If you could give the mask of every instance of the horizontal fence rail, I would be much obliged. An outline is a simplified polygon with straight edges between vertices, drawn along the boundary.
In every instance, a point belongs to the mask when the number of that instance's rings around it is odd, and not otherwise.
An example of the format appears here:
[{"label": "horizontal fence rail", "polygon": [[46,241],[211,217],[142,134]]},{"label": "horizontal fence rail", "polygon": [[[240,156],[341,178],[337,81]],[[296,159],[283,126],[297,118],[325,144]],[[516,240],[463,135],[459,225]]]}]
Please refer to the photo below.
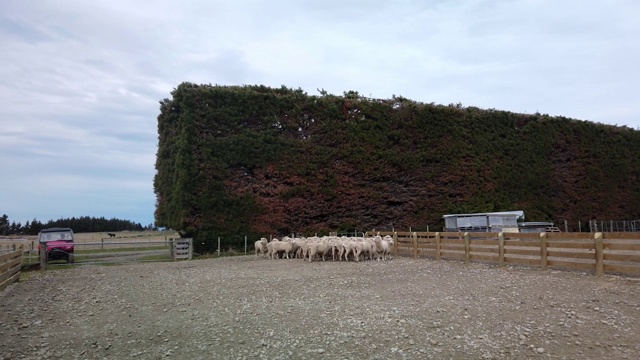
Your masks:
[{"label": "horizontal fence rail", "polygon": [[173,243],[171,249],[171,257],[175,260],[181,260],[179,259],[187,260],[191,260],[193,252],[193,238],[185,238],[183,239],[176,239]]},{"label": "horizontal fence rail", "polygon": [[[42,270],[49,266],[84,265],[99,265],[140,263],[169,261],[183,259],[192,260],[192,239],[170,239],[172,240],[144,241],[109,241],[79,242],[74,243],[73,261],[57,260],[51,260],[47,261],[46,257],[41,257],[37,260]],[[29,260],[31,263],[31,256]]]},{"label": "horizontal fence rail", "polygon": [[589,272],[601,276],[607,273],[640,276],[640,234],[636,233],[473,233],[448,232],[367,232],[367,236],[379,235],[384,236],[388,235],[394,237],[394,255],[426,258],[495,263],[501,266],[514,265],[537,266],[544,270],[551,268]]},{"label": "horizontal fence rail", "polygon": [[0,255],[0,291],[4,290],[8,286],[19,279],[22,262],[23,258],[22,255],[23,253],[22,248],[18,248],[16,251],[6,252]]},{"label": "horizontal fence rail", "polygon": [[75,244],[75,256],[76,264],[91,263],[139,263],[176,260],[175,253],[176,240],[168,240],[166,241],[129,241],[125,242],[119,241],[109,241],[78,243]]}]

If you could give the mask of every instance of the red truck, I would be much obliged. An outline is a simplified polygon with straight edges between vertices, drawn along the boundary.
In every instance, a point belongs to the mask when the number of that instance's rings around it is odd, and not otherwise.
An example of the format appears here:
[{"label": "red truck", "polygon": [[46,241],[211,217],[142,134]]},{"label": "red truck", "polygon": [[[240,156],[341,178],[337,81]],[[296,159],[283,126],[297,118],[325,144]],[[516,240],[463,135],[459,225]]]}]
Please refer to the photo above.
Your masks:
[{"label": "red truck", "polygon": [[72,228],[64,228],[58,227],[56,228],[51,228],[40,230],[38,237],[38,250],[41,251],[41,249],[46,247],[47,257],[47,261],[54,260],[65,260],[69,263],[74,263],[74,240]]}]

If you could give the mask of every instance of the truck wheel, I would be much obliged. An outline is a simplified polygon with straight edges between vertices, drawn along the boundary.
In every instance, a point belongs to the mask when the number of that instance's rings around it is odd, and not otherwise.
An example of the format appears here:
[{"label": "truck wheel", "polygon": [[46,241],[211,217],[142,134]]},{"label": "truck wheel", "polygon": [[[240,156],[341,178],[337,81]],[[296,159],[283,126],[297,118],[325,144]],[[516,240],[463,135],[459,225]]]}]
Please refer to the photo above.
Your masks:
[{"label": "truck wheel", "polygon": [[73,253],[69,254],[68,254],[67,258],[67,262],[72,264],[73,263],[75,262],[74,255]]}]

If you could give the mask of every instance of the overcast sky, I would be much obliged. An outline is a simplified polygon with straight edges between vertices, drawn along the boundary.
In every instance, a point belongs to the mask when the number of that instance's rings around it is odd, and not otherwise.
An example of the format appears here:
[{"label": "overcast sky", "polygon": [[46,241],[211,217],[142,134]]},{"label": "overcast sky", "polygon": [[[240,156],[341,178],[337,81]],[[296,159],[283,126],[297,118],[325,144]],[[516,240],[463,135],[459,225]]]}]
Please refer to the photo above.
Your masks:
[{"label": "overcast sky", "polygon": [[640,129],[640,0],[446,0],[350,1],[346,0],[288,1],[153,1],[97,0],[5,1],[0,2],[0,213],[17,222],[87,216],[126,219],[146,225],[154,222],[155,196],[153,192],[159,104],[181,81],[227,85],[259,84],[300,88],[315,96],[320,88],[339,95],[350,89],[377,99],[400,95],[420,102],[472,106],[526,113],[538,112]]}]

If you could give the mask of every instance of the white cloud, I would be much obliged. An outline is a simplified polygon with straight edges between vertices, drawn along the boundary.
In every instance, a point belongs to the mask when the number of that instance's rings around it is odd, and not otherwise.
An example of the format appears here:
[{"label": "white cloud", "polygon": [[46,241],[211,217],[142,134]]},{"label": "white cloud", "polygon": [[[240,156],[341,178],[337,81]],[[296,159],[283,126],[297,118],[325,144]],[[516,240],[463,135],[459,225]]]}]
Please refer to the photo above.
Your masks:
[{"label": "white cloud", "polygon": [[[157,137],[158,103],[182,81],[218,84],[260,84],[301,88],[314,95],[319,87],[338,94],[353,89],[364,95],[385,98],[398,94],[421,102],[452,103],[522,112],[538,112],[640,128],[640,101],[633,90],[640,79],[640,50],[635,43],[640,34],[640,2],[629,0],[611,2],[570,0],[560,2],[548,0],[396,1],[345,2],[336,0],[317,2],[247,0],[243,1],[107,1],[53,0],[33,3],[13,1],[0,2],[0,72],[0,161],[12,176],[2,176],[0,200],[11,219],[47,218],[52,214],[41,212],[37,198],[64,194],[74,198],[72,189],[82,190],[72,208],[77,216],[101,212],[151,223],[155,201],[152,188]],[[137,207],[134,212],[125,205],[130,202]],[[62,168],[66,175],[56,176]]]}]

